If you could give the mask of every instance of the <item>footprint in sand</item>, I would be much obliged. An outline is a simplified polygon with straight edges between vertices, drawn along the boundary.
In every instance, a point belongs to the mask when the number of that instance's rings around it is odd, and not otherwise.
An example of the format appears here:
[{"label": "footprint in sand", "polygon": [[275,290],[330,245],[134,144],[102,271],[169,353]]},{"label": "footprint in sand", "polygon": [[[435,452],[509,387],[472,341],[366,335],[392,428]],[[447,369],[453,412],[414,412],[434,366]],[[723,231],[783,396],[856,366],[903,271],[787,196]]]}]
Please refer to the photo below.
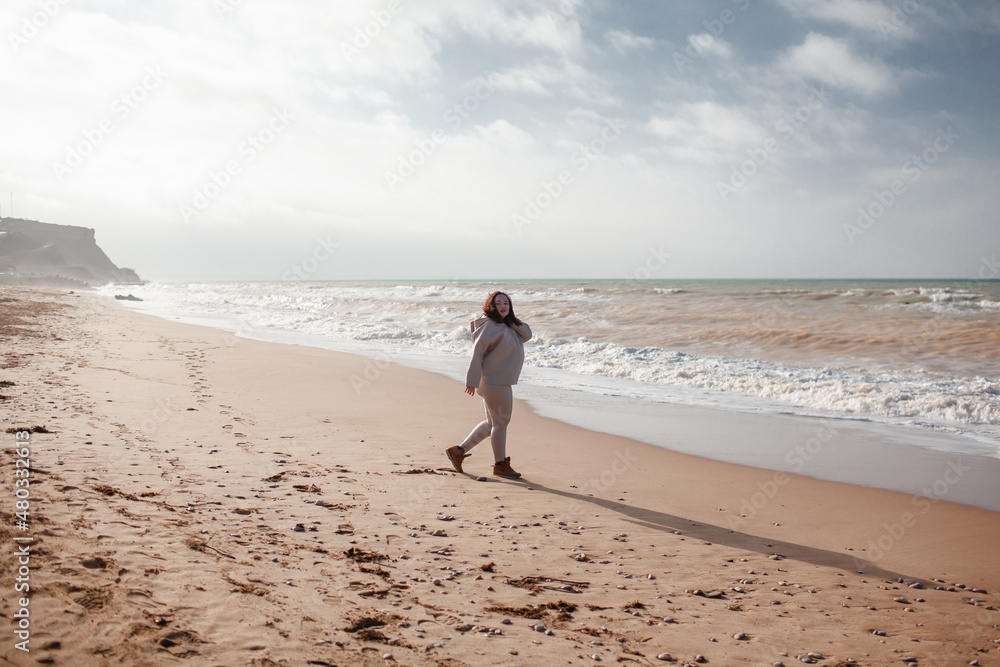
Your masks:
[{"label": "footprint in sand", "polygon": [[85,568],[92,569],[106,569],[110,566],[108,562],[99,556],[94,556],[92,557],[83,559],[81,563]]},{"label": "footprint in sand", "polygon": [[102,609],[109,604],[114,594],[109,590],[94,588],[80,588],[73,586],[76,590],[71,592],[70,597],[78,604],[88,611],[93,612]]},{"label": "footprint in sand", "polygon": [[198,652],[191,647],[204,643],[196,632],[183,630],[175,630],[161,636],[155,642],[176,658],[183,658],[198,654]]}]

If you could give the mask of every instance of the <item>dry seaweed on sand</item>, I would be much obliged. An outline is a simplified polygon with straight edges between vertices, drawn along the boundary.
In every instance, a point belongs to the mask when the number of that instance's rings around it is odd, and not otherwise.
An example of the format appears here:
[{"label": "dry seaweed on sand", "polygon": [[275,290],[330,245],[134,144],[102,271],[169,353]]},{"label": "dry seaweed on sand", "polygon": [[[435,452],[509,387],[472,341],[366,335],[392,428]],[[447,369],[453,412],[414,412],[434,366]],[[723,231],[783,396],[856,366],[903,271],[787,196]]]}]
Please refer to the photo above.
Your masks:
[{"label": "dry seaweed on sand", "polygon": [[570,620],[571,614],[577,610],[577,605],[560,600],[557,602],[551,602],[533,606],[529,605],[522,607],[498,606],[487,607],[485,611],[519,616],[531,619],[542,619],[547,617],[552,612],[557,612],[554,617],[558,620]]},{"label": "dry seaweed on sand", "polygon": [[352,547],[345,551],[344,555],[349,559],[359,563],[374,562],[386,560],[389,560],[389,557],[385,555],[355,547]]},{"label": "dry seaweed on sand", "polygon": [[377,565],[373,567],[368,567],[362,564],[359,564],[359,570],[362,572],[379,576],[386,579],[390,579],[390,572]]},{"label": "dry seaweed on sand", "polygon": [[385,616],[379,615],[366,615],[355,619],[347,626],[343,628],[346,633],[356,633],[361,639],[372,639],[371,635],[378,632],[373,628],[380,628],[386,626],[390,621],[399,620],[400,616],[392,615]]},{"label": "dry seaweed on sand", "polygon": [[[591,583],[544,576],[527,576],[519,579],[508,579],[504,582],[509,585],[535,591],[544,589],[548,590],[567,591],[566,586],[571,586],[575,588],[587,588]],[[548,584],[561,584],[559,585],[550,585]]]},{"label": "dry seaweed on sand", "polygon": [[185,542],[190,549],[207,553],[206,550],[210,550],[230,559],[237,560],[234,556],[209,545],[208,543],[196,538],[190,538]]},{"label": "dry seaweed on sand", "polygon": [[126,500],[149,503],[163,508],[169,511],[175,511],[179,508],[177,508],[163,501],[149,499],[150,494],[145,492],[138,496],[121,490],[115,487],[104,485],[98,485],[90,487],[95,491],[106,497],[118,496]]},{"label": "dry seaweed on sand", "polygon": [[6,433],[11,434],[19,432],[50,434],[55,432],[49,431],[46,427],[37,425],[30,427],[10,427],[6,429]]},{"label": "dry seaweed on sand", "polygon": [[267,594],[267,590],[259,586],[256,586],[252,583],[246,583],[240,582],[232,578],[230,574],[227,573],[223,575],[223,580],[234,586],[233,591],[245,594],[256,595],[254,596],[262,597]]},{"label": "dry seaweed on sand", "polygon": [[106,497],[109,497],[117,495],[128,500],[140,500],[137,496],[120,490],[114,487],[102,485],[92,487],[94,490]]}]

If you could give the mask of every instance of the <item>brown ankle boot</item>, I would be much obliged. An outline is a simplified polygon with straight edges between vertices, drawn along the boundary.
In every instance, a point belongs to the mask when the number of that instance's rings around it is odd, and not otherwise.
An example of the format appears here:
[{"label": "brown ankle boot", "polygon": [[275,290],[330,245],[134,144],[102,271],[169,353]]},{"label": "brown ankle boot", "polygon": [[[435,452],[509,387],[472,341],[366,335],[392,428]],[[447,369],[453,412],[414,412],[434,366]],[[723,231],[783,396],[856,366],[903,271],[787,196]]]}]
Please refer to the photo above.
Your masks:
[{"label": "brown ankle boot", "polygon": [[513,469],[510,465],[510,457],[508,456],[502,461],[496,462],[493,468],[493,474],[499,476],[514,478],[520,478],[521,474],[513,470]]},{"label": "brown ankle boot", "polygon": [[446,453],[456,471],[463,474],[463,468],[462,466],[464,458],[469,455],[464,452],[460,446],[452,446],[446,450]]}]

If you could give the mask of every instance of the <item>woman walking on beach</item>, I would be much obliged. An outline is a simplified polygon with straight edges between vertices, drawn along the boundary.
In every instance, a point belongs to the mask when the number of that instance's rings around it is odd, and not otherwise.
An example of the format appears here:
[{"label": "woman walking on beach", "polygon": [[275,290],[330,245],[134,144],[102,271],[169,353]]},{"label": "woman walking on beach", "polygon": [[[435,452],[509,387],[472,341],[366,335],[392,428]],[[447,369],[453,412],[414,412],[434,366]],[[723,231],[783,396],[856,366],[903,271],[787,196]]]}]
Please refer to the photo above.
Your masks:
[{"label": "woman walking on beach", "polygon": [[463,472],[462,462],[472,448],[489,436],[495,460],[493,475],[515,478],[522,476],[511,468],[510,456],[506,456],[506,433],[513,405],[512,385],[517,383],[524,360],[523,343],[532,337],[530,327],[515,316],[510,298],[505,293],[497,291],[490,294],[483,306],[484,316],[472,322],[473,354],[467,375],[465,391],[470,397],[477,391],[484,400],[486,419],[475,427],[462,444],[447,449],[447,454],[457,472]]}]

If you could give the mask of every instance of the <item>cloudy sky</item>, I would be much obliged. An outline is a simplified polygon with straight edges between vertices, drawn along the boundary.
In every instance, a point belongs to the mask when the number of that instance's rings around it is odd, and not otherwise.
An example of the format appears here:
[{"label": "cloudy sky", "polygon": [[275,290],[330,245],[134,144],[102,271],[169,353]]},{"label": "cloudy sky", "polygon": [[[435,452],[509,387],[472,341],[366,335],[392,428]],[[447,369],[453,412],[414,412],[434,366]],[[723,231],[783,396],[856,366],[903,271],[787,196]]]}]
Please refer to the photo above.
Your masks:
[{"label": "cloudy sky", "polygon": [[0,8],[0,76],[5,94],[0,164],[1,213],[29,219],[91,227],[113,261],[159,281],[307,278],[536,278],[973,277],[985,259],[1000,254],[1000,84],[1000,8],[991,2],[938,0],[386,0],[334,2],[315,0],[13,0]]}]

